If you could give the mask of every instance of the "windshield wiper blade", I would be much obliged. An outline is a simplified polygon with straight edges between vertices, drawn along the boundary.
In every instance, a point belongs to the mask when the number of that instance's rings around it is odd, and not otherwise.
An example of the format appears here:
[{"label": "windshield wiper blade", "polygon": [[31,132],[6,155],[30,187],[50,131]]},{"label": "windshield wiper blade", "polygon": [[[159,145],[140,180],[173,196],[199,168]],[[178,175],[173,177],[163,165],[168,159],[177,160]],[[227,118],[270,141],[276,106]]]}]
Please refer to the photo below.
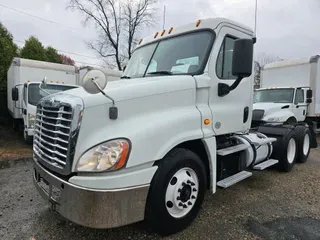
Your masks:
[{"label": "windshield wiper blade", "polygon": [[168,75],[172,75],[173,73],[169,71],[157,71],[153,72],[149,72],[146,74],[161,74]]},{"label": "windshield wiper blade", "polygon": [[132,77],[126,76],[123,76],[119,78],[123,79],[130,79]]}]

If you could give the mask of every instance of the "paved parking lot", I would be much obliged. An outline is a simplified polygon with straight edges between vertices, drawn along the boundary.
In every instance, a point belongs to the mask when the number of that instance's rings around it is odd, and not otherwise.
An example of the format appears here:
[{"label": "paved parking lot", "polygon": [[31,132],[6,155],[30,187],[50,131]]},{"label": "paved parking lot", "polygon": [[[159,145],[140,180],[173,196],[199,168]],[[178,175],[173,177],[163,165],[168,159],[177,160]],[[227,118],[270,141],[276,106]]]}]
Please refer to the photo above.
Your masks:
[{"label": "paved parking lot", "polygon": [[[218,189],[217,193],[213,195],[207,192],[201,213],[195,222],[186,230],[177,234],[170,236],[165,239],[253,239],[294,239],[313,240],[320,239],[320,148],[312,151],[307,164],[297,164],[291,173],[280,173],[273,169],[262,172],[254,172],[252,177],[228,189]],[[37,193],[32,183],[32,165],[31,161],[26,160],[17,162],[17,165],[4,166],[0,171],[0,239],[8,240],[15,239],[57,239],[68,239],[72,240],[85,239],[156,239],[161,237],[150,233],[146,230],[144,224],[140,223],[120,228],[108,230],[95,230],[76,225],[65,220],[50,210],[46,204]]]}]

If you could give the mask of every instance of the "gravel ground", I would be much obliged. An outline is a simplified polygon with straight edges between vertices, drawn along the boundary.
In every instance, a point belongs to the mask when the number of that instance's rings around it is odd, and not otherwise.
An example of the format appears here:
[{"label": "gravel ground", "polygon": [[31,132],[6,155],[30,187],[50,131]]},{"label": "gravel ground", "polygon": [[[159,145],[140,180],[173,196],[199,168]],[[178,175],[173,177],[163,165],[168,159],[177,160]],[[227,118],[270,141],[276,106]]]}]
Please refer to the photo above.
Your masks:
[{"label": "gravel ground", "polygon": [[[207,192],[201,213],[193,224],[183,232],[168,237],[164,239],[238,239],[264,239],[268,240],[281,239],[298,239],[313,240],[320,239],[320,149],[313,150],[307,164],[297,164],[291,173],[280,173],[275,170],[271,170],[260,172],[254,172],[252,177],[227,189],[218,189],[217,193],[213,195]],[[37,193],[32,183],[32,163],[28,161],[20,161],[16,166],[0,169],[0,240],[23,239],[70,239],[157,239],[161,237],[150,233],[146,230],[144,224],[140,223],[120,228],[108,230],[97,230],[78,226],[65,220],[50,210],[46,204]]]}]

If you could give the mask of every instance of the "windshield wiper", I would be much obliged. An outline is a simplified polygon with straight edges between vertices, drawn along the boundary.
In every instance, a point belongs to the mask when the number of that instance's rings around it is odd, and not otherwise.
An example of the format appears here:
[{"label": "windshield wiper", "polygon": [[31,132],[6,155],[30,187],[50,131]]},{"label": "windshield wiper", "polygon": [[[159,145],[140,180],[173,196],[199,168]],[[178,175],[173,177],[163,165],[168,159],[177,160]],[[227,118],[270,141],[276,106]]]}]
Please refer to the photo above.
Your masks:
[{"label": "windshield wiper", "polygon": [[161,74],[168,75],[172,75],[173,73],[169,71],[157,71],[153,72],[146,73],[148,74]]},{"label": "windshield wiper", "polygon": [[124,76],[120,77],[120,79],[130,79],[132,77],[127,76]]}]

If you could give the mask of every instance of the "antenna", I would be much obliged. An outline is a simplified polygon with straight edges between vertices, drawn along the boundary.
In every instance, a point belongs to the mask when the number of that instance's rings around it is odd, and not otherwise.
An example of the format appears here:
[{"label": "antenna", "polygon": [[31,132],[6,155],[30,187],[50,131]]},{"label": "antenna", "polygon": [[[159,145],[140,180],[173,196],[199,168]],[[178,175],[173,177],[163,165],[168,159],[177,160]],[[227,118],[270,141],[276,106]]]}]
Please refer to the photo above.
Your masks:
[{"label": "antenna", "polygon": [[254,30],[255,36],[256,34],[257,20],[257,0],[255,0],[255,17]]},{"label": "antenna", "polygon": [[165,28],[165,19],[166,11],[166,7],[164,4],[163,17],[163,31]]}]

